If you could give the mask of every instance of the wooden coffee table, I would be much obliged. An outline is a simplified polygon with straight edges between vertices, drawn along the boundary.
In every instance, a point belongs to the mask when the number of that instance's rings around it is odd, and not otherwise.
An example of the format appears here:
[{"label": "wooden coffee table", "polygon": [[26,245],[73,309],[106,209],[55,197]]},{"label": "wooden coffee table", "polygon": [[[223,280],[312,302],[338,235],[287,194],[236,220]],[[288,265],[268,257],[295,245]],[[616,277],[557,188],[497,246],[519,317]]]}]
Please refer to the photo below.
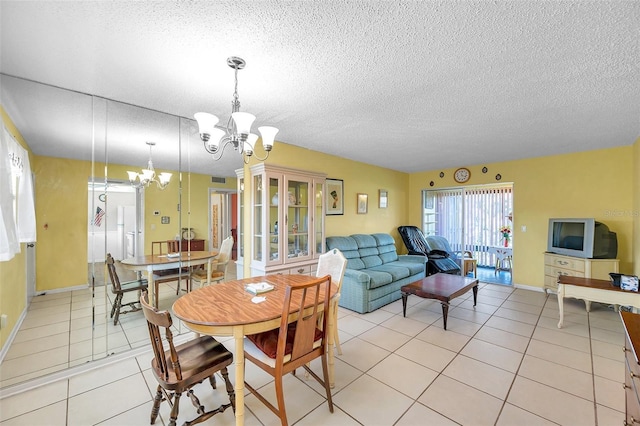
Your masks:
[{"label": "wooden coffee table", "polygon": [[401,291],[403,306],[403,316],[406,317],[406,306],[408,295],[413,294],[419,297],[438,300],[442,305],[444,327],[445,331],[447,327],[447,318],[450,299],[451,300],[465,293],[470,289],[473,289],[474,306],[476,307],[478,286],[479,281],[475,278],[469,278],[451,274],[437,273],[410,284],[401,287]]}]

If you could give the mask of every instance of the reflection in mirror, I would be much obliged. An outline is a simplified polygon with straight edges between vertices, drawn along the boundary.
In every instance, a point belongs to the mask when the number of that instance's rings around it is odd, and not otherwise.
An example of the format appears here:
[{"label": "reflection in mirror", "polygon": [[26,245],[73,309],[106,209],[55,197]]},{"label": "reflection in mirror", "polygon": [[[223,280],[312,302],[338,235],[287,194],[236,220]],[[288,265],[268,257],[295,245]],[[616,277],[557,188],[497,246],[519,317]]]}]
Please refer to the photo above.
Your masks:
[{"label": "reflection in mirror", "polygon": [[[34,159],[32,166],[35,175],[36,217],[38,232],[35,267],[36,295],[30,302],[21,326],[8,346],[0,371],[0,386],[6,387],[129,350],[148,345],[147,328],[141,311],[121,315],[115,325],[111,313],[115,298],[104,262],[108,252],[115,256],[118,275],[123,282],[147,276],[122,267],[122,260],[151,254],[152,241],[181,240],[184,235],[203,242],[204,250],[214,249],[213,237],[229,230],[231,223],[220,224],[216,231],[211,230],[211,190],[232,194],[236,187],[235,179],[228,178],[222,183],[212,183],[212,176],[223,177],[233,175],[227,171],[241,166],[241,157],[230,155],[231,165],[220,162],[213,163],[203,151],[194,120],[3,75],[0,81],[3,108],[30,148]],[[156,172],[173,172],[169,185],[162,191],[155,184],[132,192],[126,170],[143,170],[150,158],[146,141],[154,141],[153,162]],[[160,308],[169,308],[184,291],[178,292],[177,281],[159,284]],[[187,332],[180,322],[176,321],[177,334]],[[194,237],[183,233],[183,228],[193,231]],[[231,201],[224,208],[230,211],[233,205]]]}]

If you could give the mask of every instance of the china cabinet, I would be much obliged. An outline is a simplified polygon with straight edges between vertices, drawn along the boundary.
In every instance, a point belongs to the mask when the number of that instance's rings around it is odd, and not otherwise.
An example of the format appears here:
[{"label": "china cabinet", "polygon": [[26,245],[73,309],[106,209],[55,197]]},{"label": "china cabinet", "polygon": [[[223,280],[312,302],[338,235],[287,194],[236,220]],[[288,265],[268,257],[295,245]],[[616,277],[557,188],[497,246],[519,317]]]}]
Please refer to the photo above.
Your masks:
[{"label": "china cabinet", "polygon": [[[242,264],[250,259],[251,276],[257,276],[275,273],[294,274],[315,274],[318,256],[324,252],[324,202],[323,191],[325,178],[324,174],[271,165],[262,163],[250,167],[250,176],[246,177],[238,170],[239,183],[250,178],[251,188],[250,223],[240,227],[240,233],[249,232],[251,244],[243,250]],[[245,206],[240,204],[238,210],[241,215]]]}]

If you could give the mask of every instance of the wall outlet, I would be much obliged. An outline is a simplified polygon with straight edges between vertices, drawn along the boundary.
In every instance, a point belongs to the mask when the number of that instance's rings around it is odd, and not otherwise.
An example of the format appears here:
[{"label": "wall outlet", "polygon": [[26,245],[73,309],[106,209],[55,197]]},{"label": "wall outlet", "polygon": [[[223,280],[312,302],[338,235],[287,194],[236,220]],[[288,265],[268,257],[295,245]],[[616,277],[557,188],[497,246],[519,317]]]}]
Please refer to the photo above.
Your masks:
[{"label": "wall outlet", "polygon": [[0,314],[0,329],[3,329],[7,327],[8,321],[8,317],[6,314],[2,314],[1,316]]}]

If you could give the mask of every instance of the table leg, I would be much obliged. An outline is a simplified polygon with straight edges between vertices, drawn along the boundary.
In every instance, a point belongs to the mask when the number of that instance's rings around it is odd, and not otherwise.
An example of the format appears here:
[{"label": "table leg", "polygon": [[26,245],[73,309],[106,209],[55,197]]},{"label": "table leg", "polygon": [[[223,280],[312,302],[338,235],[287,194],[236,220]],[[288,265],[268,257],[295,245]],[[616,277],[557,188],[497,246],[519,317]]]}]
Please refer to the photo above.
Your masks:
[{"label": "table leg", "polygon": [[402,292],[401,294],[403,306],[403,317],[406,317],[406,307],[408,295],[408,293],[406,293]]},{"label": "table leg", "polygon": [[587,300],[585,300],[585,307],[587,312],[590,312],[591,305],[591,301]]},{"label": "table leg", "polygon": [[335,333],[337,333],[332,303],[330,301],[330,306],[328,314],[327,322],[328,332],[328,368],[329,384],[330,388],[335,388],[335,377],[334,372],[335,366],[334,355]]},{"label": "table leg", "polygon": [[236,409],[235,413],[236,419],[236,426],[244,426],[244,413],[245,409],[244,404],[244,334],[242,327],[235,327],[234,332],[235,346],[236,350],[235,357],[235,397]]},{"label": "table leg", "polygon": [[558,328],[562,328],[563,324],[563,301],[564,289],[562,284],[558,284],[558,288],[557,293],[559,309],[559,317]]},{"label": "table leg", "polygon": [[475,307],[477,303],[477,297],[478,289],[478,285],[477,285],[472,288],[473,294],[474,302],[473,306]]},{"label": "table leg", "polygon": [[447,302],[441,302],[443,315],[444,329],[445,330],[447,330],[447,320],[449,305]]},{"label": "table leg", "polygon": [[148,287],[149,299],[148,297],[149,302],[153,304],[153,306],[157,308],[159,303],[158,300],[158,296],[155,287],[154,277],[153,270],[149,267],[147,271],[148,279],[147,277],[148,283]]}]

